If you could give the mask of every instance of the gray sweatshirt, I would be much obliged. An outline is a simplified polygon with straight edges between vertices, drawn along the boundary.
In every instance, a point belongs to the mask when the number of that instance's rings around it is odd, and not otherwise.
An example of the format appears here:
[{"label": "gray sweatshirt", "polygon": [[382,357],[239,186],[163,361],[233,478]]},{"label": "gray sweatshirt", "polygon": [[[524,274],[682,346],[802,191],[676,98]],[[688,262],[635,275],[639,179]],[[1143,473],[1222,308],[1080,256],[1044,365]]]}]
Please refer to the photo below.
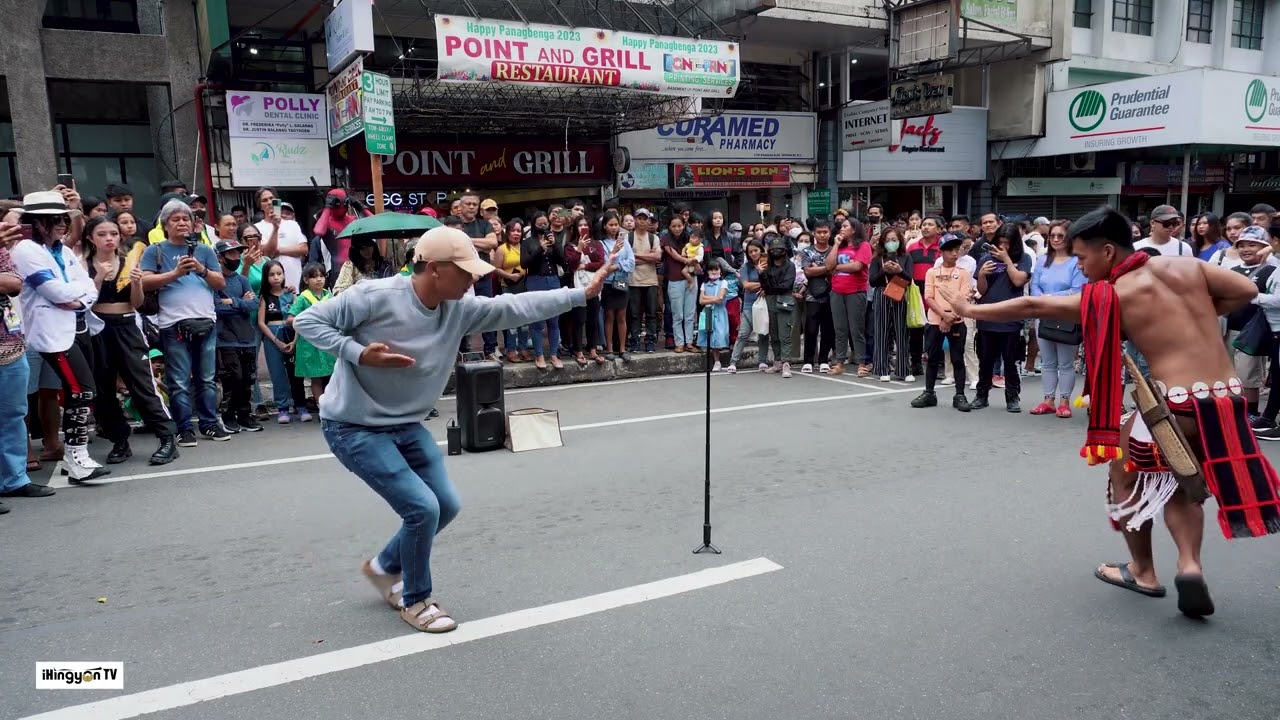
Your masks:
[{"label": "gray sweatshirt", "polygon": [[[422,422],[442,394],[456,359],[462,338],[478,332],[503,330],[546,319],[586,304],[584,290],[571,288],[502,295],[495,298],[468,296],[456,301],[446,301],[434,310],[424,307],[413,289],[410,276],[398,276],[361,282],[329,301],[318,303],[296,317],[293,328],[316,347],[337,357],[335,369],[319,405],[322,419],[371,426],[384,426]],[[386,343],[393,352],[408,355],[417,362],[411,368],[376,368],[359,365],[359,357],[367,345],[376,342]]]}]

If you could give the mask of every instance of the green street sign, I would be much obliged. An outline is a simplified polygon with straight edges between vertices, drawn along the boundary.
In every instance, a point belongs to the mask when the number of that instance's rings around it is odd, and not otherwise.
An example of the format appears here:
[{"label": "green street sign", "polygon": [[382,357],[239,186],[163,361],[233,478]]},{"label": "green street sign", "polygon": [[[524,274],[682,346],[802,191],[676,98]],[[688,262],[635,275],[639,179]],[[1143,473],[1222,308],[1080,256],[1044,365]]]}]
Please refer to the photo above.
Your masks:
[{"label": "green street sign", "polygon": [[371,154],[392,155],[396,153],[395,129],[391,79],[386,75],[364,71],[361,75],[361,112],[363,121],[366,149]]},{"label": "green street sign", "polygon": [[821,216],[830,215],[832,211],[831,204],[831,189],[815,189],[809,191],[807,197],[808,213],[812,216]]}]

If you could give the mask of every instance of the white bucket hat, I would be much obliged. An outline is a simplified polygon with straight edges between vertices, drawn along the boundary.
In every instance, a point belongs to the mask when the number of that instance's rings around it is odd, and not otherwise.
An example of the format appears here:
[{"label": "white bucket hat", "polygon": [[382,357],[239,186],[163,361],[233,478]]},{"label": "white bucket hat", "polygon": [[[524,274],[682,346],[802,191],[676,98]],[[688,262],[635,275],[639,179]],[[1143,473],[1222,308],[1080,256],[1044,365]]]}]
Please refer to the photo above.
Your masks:
[{"label": "white bucket hat", "polygon": [[64,215],[68,213],[69,209],[64,198],[60,192],[54,190],[50,191],[40,191],[26,194],[23,199],[22,213],[26,214],[39,215]]}]

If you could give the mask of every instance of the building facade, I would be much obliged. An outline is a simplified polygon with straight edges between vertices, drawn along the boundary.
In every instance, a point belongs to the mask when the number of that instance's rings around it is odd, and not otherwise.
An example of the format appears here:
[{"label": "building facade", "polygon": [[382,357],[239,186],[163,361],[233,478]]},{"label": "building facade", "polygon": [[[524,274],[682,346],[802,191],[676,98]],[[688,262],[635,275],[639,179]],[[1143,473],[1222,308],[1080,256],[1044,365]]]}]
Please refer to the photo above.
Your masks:
[{"label": "building facade", "polygon": [[72,173],[82,194],[98,194],[108,182],[124,182],[135,190],[141,210],[152,211],[159,184],[174,177],[194,187],[198,134],[193,98],[202,75],[196,18],[191,5],[157,0],[112,0],[108,2],[81,2],[77,0],[0,0],[0,16],[5,18],[6,38],[0,45],[0,197],[16,195],[54,186],[57,173]]}]

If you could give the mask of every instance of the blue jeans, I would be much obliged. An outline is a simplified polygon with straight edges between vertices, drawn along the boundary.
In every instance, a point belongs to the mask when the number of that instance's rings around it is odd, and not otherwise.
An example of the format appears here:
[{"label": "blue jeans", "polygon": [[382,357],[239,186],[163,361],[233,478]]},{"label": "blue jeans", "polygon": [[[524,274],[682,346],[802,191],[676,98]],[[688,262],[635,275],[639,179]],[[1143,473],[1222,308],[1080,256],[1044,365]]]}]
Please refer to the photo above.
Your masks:
[{"label": "blue jeans", "polygon": [[668,312],[672,318],[672,335],[677,347],[694,343],[696,339],[695,330],[695,319],[698,308],[697,303],[697,292],[683,278],[676,281],[668,281],[667,285],[668,305]]},{"label": "blue jeans", "polygon": [[[271,339],[264,336],[262,342],[269,373],[271,379],[273,396],[276,411],[281,413],[302,410],[294,407],[291,390],[292,374],[285,361],[285,356]],[[278,338],[284,327],[271,327]]]},{"label": "blue jeans", "polygon": [[504,330],[504,347],[507,352],[520,352],[528,349],[530,341],[530,333],[529,326],[521,326],[517,328]]},{"label": "blue jeans", "polygon": [[390,574],[403,573],[403,603],[407,607],[430,597],[433,589],[430,571],[430,556],[434,537],[456,517],[461,506],[456,489],[446,474],[442,455],[431,434],[417,422],[385,427],[374,427],[321,419],[322,431],[329,446],[339,461],[385,500],[402,519],[402,526],[378,555],[378,564]]},{"label": "blue jeans", "polygon": [[[490,276],[484,276],[481,280],[474,284],[474,291],[476,296],[485,297],[493,297],[493,278]],[[497,351],[497,335],[496,331],[482,332],[483,353],[487,356]],[[463,343],[469,343],[469,338],[464,338]]]},{"label": "blue jeans", "polygon": [[177,325],[161,329],[161,336],[165,360],[165,375],[166,387],[169,393],[171,413],[179,432],[193,430],[193,407],[201,430],[207,429],[218,424],[217,407],[217,391],[215,382],[216,362],[216,330],[199,339],[179,338]]},{"label": "blue jeans", "polygon": [[27,447],[27,431],[24,421],[28,408],[26,392],[30,369],[26,357],[20,357],[14,361],[0,367],[0,493],[16,490],[30,483],[26,469]]},{"label": "blue jeans", "polygon": [[[532,337],[534,355],[541,357],[546,356],[548,352],[543,348],[543,334],[545,329],[549,334],[549,355],[556,356],[560,343],[560,333],[559,316],[533,323],[528,326]],[[555,290],[561,287],[559,278],[552,276],[529,275],[526,282],[527,291]]]}]

